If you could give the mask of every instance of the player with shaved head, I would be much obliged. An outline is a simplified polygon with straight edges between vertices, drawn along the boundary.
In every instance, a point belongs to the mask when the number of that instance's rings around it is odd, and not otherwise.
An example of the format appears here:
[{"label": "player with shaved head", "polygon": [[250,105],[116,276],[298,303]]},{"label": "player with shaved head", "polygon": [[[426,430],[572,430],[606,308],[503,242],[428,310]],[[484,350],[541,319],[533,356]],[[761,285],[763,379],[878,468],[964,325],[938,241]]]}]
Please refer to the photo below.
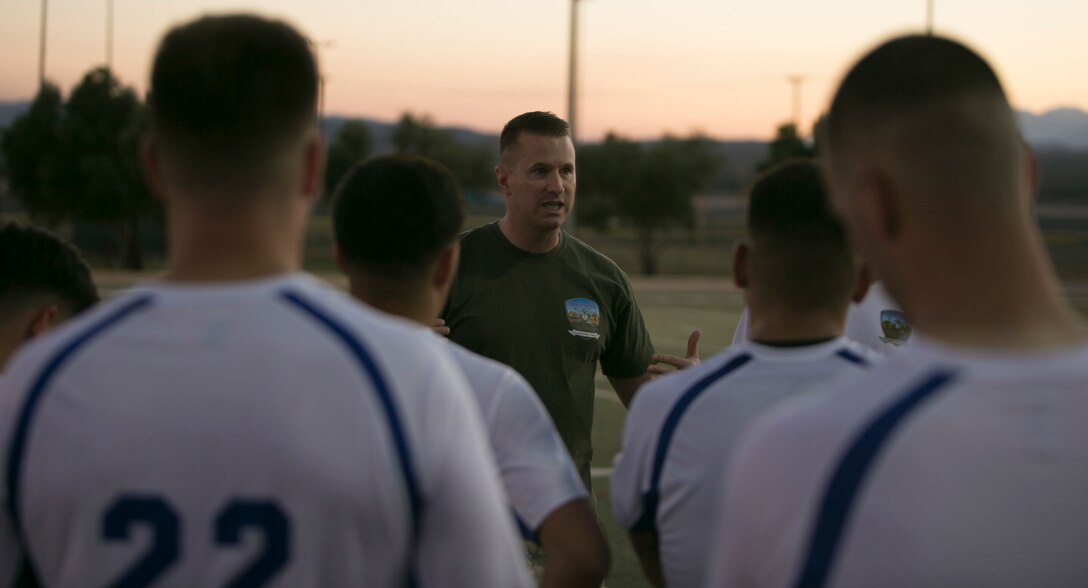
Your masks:
[{"label": "player with shaved head", "polygon": [[706,518],[716,504],[723,481],[722,473],[746,428],[761,414],[785,399],[806,393],[822,382],[867,370],[875,354],[842,336],[850,298],[868,286],[841,223],[833,214],[816,164],[810,160],[788,161],[761,174],[750,192],[747,216],[748,238],[733,249],[733,281],[743,290],[753,317],[752,338],[697,366],[647,384],[637,395],[625,424],[621,453],[617,455],[610,488],[615,519],[626,528],[648,578],[655,586],[702,587],[707,559],[715,553]]},{"label": "player with shaved head", "polygon": [[1081,549],[1088,533],[1088,457],[1088,352],[1083,327],[1065,300],[1027,205],[1032,187],[1032,162],[1019,136],[1012,108],[994,71],[977,53],[952,39],[910,35],[888,41],[867,54],[849,70],[835,94],[828,119],[824,161],[829,185],[857,245],[915,326],[913,344],[857,380],[828,387],[828,395],[796,403],[757,425],[740,449],[718,519],[720,556],[712,559],[710,586],[991,586],[1078,586],[1088,584],[1088,569]]},{"label": "player with shaved head", "polygon": [[246,15],[207,16],[172,28],[163,39],[153,61],[149,91],[151,133],[140,154],[150,183],[165,202],[169,233],[167,269],[162,280],[120,295],[13,361],[0,407],[0,586],[375,586],[441,586],[522,587],[530,584],[476,408],[461,374],[433,334],[373,311],[300,272],[305,224],[319,192],[323,147],[316,128],[318,68],[306,37],[284,22]]}]

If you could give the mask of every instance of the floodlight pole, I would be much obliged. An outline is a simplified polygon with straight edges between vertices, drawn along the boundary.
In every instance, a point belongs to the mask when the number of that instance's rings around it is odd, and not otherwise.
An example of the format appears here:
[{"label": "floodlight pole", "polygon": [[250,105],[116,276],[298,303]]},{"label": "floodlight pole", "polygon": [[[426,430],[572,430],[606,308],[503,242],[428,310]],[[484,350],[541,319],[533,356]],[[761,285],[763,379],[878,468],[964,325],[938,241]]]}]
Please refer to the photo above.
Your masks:
[{"label": "floodlight pole", "polygon": [[47,24],[48,0],[42,0],[41,20],[40,41],[39,64],[38,70],[39,76],[39,88],[44,87],[45,75],[46,36]]},{"label": "floodlight pole", "polygon": [[801,129],[801,93],[802,85],[805,79],[803,76],[795,75],[788,75],[787,79],[791,84],[793,88],[793,117],[794,123],[798,136],[802,136]]},{"label": "floodlight pole", "polygon": [[578,70],[577,66],[578,50],[578,8],[579,0],[571,0],[570,27],[570,34],[568,82],[568,122],[570,126],[571,141],[576,143],[577,81]]},{"label": "floodlight pole", "polygon": [[106,70],[112,73],[113,41],[114,0],[107,0],[106,36]]},{"label": "floodlight pole", "polygon": [[927,9],[926,30],[927,34],[931,36],[933,35],[934,9],[934,0],[927,0]]}]

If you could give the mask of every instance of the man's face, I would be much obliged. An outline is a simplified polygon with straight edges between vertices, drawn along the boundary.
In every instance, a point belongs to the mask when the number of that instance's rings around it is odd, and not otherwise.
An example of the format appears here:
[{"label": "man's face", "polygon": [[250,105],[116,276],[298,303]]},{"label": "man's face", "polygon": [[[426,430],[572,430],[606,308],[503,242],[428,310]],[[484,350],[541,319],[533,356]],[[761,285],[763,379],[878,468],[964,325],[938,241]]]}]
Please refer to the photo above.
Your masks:
[{"label": "man's face", "polygon": [[515,229],[546,232],[559,229],[570,213],[574,205],[576,183],[574,147],[569,137],[553,137],[524,133],[519,136],[515,145],[504,154],[502,162],[497,169],[497,178],[506,201],[507,215]]}]

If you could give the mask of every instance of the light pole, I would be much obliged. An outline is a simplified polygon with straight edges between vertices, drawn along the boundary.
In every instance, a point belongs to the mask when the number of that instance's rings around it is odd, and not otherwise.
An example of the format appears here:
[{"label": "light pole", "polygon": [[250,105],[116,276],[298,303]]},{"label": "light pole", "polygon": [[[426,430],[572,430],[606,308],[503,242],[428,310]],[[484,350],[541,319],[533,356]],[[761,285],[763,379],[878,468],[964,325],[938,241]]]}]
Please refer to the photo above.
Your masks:
[{"label": "light pole", "polygon": [[44,86],[45,72],[46,37],[48,4],[47,0],[42,0],[41,22],[40,41],[39,64],[39,89]]},{"label": "light pole", "polygon": [[571,0],[570,27],[569,63],[568,80],[568,120],[572,142],[576,142],[577,77],[578,37],[578,10],[579,0]]},{"label": "light pole", "polygon": [[927,0],[927,9],[926,30],[928,35],[933,36],[934,5],[934,0]]},{"label": "light pole", "polygon": [[793,88],[793,117],[795,128],[799,137],[802,135],[801,130],[801,91],[802,85],[805,80],[804,76],[794,75],[788,75],[787,79],[791,84]]},{"label": "light pole", "polygon": [[112,73],[113,39],[114,0],[107,0],[106,38],[106,69]]}]

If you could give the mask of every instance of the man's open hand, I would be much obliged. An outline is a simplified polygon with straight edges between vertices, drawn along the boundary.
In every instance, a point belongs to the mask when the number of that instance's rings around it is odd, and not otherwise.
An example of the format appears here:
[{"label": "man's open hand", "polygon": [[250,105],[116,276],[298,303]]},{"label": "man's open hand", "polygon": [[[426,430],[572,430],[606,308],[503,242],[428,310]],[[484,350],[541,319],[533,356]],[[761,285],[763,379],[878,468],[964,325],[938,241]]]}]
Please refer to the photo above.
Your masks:
[{"label": "man's open hand", "polygon": [[676,370],[683,369],[699,365],[700,361],[698,349],[698,343],[701,336],[701,331],[696,330],[691,333],[688,340],[686,356],[682,357],[673,355],[657,353],[651,356],[651,365],[647,368],[647,372],[655,376],[666,374]]}]

